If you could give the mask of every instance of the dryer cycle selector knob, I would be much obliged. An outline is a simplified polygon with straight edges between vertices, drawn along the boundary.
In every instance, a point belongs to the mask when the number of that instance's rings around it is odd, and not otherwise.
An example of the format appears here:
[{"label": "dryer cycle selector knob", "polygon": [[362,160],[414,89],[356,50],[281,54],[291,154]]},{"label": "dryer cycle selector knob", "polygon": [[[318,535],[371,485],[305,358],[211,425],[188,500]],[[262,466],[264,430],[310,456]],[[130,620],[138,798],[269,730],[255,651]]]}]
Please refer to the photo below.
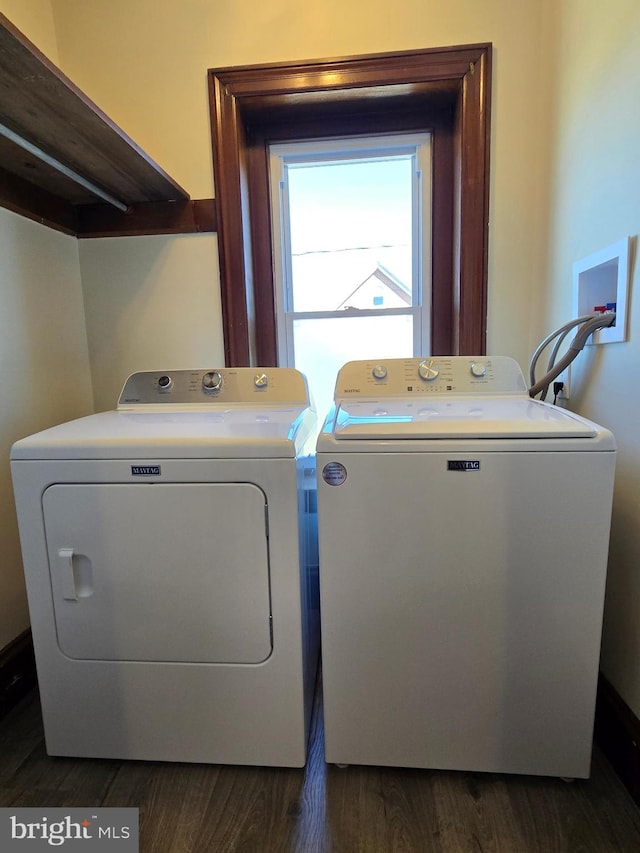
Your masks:
[{"label": "dryer cycle selector knob", "polygon": [[382,365],[375,365],[372,371],[374,378],[379,379],[383,379],[387,377],[388,372],[386,366]]},{"label": "dryer cycle selector knob", "polygon": [[256,374],[254,378],[254,384],[256,388],[263,388],[267,386],[269,381],[266,373],[262,373],[260,374]]},{"label": "dryer cycle selector knob", "polygon": [[204,391],[210,393],[214,393],[220,390],[222,386],[223,380],[222,374],[218,371],[212,371],[205,373],[202,379],[202,386]]},{"label": "dryer cycle selector knob", "polygon": [[481,378],[486,375],[486,365],[481,362],[472,362],[470,369],[471,373],[474,377]]},{"label": "dryer cycle selector knob", "polygon": [[418,366],[418,373],[421,379],[428,381],[433,381],[438,377],[440,372],[433,359],[428,359],[420,362]]}]

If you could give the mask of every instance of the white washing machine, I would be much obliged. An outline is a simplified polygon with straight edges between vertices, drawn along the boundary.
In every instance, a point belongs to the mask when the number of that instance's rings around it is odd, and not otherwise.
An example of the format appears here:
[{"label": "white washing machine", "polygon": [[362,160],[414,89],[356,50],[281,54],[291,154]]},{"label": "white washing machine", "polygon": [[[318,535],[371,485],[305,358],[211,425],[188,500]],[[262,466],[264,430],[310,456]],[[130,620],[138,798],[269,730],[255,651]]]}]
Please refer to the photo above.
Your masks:
[{"label": "white washing machine", "polygon": [[314,462],[297,455],[315,421],[303,375],[292,369],[230,369],[135,373],[126,381],[117,409],[64,424],[19,441],[11,450],[12,468],[47,745],[51,755],[283,766],[304,766],[318,650],[317,566],[313,557]]},{"label": "white washing machine", "polygon": [[616,448],[610,432],[567,411],[529,398],[519,366],[509,358],[444,357],[345,364],[337,379],[334,410],[328,416],[317,443],[323,677],[327,761],[342,764],[366,764],[579,777],[589,776]]}]

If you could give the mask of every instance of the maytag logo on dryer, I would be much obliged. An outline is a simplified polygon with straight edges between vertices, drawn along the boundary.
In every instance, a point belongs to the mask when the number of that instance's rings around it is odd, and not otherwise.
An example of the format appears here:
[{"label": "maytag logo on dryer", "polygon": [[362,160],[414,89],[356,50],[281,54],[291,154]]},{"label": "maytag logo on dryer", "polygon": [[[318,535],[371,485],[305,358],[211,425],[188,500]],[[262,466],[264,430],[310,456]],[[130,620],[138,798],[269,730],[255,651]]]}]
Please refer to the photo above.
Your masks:
[{"label": "maytag logo on dryer", "polygon": [[480,471],[480,460],[448,460],[447,465],[447,471]]},{"label": "maytag logo on dryer", "polygon": [[146,477],[155,476],[153,477],[161,476],[161,465],[131,465],[131,474],[135,477]]}]

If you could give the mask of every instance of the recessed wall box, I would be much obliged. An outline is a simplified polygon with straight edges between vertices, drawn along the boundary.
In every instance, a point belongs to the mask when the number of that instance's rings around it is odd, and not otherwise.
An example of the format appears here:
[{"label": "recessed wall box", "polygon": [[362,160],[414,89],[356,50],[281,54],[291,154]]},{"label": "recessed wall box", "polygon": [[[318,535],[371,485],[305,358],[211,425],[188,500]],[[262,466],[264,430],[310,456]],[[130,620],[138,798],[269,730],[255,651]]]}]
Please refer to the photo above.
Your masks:
[{"label": "recessed wall box", "polygon": [[604,310],[616,310],[616,320],[614,326],[602,329],[593,333],[588,343],[598,344],[602,343],[626,341],[628,337],[627,328],[627,306],[629,267],[629,237],[574,263],[573,267],[574,313],[576,317]]}]

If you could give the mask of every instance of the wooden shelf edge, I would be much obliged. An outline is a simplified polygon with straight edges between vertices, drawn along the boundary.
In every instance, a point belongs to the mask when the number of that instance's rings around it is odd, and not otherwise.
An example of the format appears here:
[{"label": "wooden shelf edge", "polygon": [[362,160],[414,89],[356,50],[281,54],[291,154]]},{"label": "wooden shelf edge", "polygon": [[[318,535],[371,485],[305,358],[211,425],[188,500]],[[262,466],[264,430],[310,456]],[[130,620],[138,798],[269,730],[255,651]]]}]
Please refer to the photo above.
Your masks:
[{"label": "wooden shelf edge", "polygon": [[[5,147],[3,154],[6,168],[28,179],[22,172],[24,147],[40,161],[41,169],[64,177],[78,184],[99,203],[101,199],[111,198],[117,204],[128,206],[135,203],[170,200],[187,200],[190,195],[94,103],[18,29],[0,12],[0,122],[15,150]],[[61,197],[73,202],[64,192]]]},{"label": "wooden shelf edge", "polygon": [[78,228],[77,235],[79,239],[127,236],[161,235],[216,232],[216,212],[214,198],[184,201],[151,202],[132,205],[127,212],[122,213],[106,204],[85,205],[77,207],[78,219]]},{"label": "wooden shelf edge", "polygon": [[215,199],[207,199],[142,203],[131,206],[124,214],[107,204],[74,206],[19,178],[0,169],[0,206],[11,211],[62,233],[82,239],[90,238],[201,233],[213,233],[217,231]]},{"label": "wooden shelf edge", "polygon": [[15,175],[0,169],[0,206],[13,212],[46,226],[70,235],[76,236],[78,231],[78,219],[75,207],[70,203],[58,197]]}]

